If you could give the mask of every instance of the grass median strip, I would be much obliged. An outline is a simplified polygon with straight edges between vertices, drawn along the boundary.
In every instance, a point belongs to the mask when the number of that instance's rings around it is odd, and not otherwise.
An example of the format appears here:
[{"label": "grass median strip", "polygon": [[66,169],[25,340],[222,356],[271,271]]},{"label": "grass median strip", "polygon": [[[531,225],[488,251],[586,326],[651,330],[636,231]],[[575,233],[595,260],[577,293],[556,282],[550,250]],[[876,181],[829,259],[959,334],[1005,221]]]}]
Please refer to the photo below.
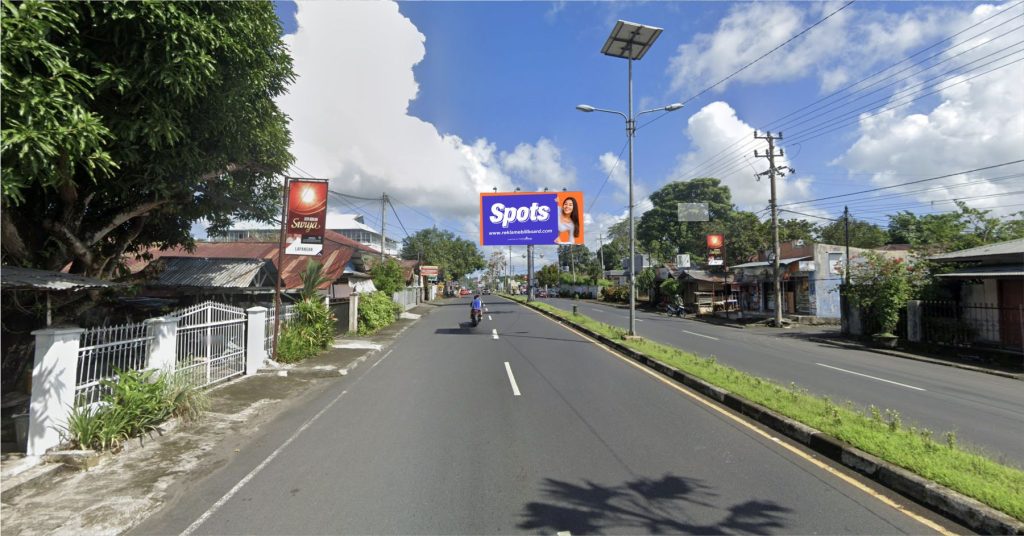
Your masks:
[{"label": "grass median strip", "polygon": [[[713,357],[703,358],[670,346],[647,340],[626,340],[624,330],[538,302],[531,302],[531,306],[548,312],[567,321],[619,342],[623,345],[668,365],[846,442],[859,449],[981,502],[1024,522],[1024,471],[995,461],[959,446],[954,432],[947,432],[938,440],[930,430],[906,425],[898,411],[871,406],[862,411],[850,402],[838,404],[826,397],[815,396],[794,384],[783,386],[718,363]],[[519,302],[526,301],[522,296],[505,296]]]}]

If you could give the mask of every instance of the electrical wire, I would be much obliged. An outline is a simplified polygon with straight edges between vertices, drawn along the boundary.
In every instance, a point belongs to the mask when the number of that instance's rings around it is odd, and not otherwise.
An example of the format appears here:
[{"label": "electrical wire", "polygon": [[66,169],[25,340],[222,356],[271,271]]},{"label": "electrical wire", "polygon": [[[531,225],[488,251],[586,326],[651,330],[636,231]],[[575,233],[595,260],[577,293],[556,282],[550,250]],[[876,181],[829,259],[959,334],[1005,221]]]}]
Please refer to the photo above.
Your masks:
[{"label": "electrical wire", "polygon": [[785,41],[756,59],[750,62],[731,74],[699,92],[695,95],[682,102],[683,106],[725,82],[789,43],[798,38],[854,3],[852,0],[830,13],[826,16]]},{"label": "electrical wire", "polygon": [[620,150],[615,162],[611,168],[608,175],[602,184],[597,193],[594,197],[590,203],[591,211],[595,208],[602,192],[605,186],[614,172],[618,165],[621,160],[621,157],[628,144],[628,139],[627,141]]},{"label": "electrical wire", "polygon": [[922,179],[911,181],[893,185],[844,194],[830,196],[814,199],[797,202],[785,203],[777,206],[784,206],[803,205],[819,201],[839,198],[895,188],[903,186],[947,178],[965,174],[1008,166],[1024,162],[1024,160],[1016,160],[983,167]]},{"label": "electrical wire", "polygon": [[[818,100],[776,119],[769,122],[768,128],[772,128],[776,125],[787,126],[790,122],[780,124],[780,122],[839,95],[926,52],[971,30],[999,16],[1012,13],[1011,9],[1024,3],[1019,1],[1009,7],[964,28],[955,34],[938,41],[902,60],[848,85]],[[728,168],[737,157],[735,153],[727,154],[735,147],[747,139],[747,144],[736,150],[741,152],[750,148],[756,141],[746,137],[741,137],[707,159],[692,168],[686,174],[694,176],[711,176],[720,174],[719,169]],[[922,64],[932,58],[947,53],[1004,25],[1022,16],[1018,15],[1008,19],[936,54],[918,62],[907,68]],[[855,95],[880,82],[889,79],[906,70],[906,69],[891,74],[877,81],[870,85],[860,89],[843,98]],[[812,111],[817,111],[835,104],[830,104]],[[697,173],[706,167],[707,171]],[[925,69],[931,69],[934,65]],[[990,40],[982,44],[987,44]]]}]

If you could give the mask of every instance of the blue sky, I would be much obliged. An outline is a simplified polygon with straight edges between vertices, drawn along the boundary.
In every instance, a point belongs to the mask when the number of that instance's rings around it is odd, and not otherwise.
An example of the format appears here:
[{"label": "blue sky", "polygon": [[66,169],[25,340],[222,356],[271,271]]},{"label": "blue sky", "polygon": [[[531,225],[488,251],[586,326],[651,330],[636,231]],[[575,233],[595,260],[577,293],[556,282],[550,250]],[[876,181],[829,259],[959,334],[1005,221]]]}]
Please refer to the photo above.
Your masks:
[{"label": "blue sky", "polygon": [[[766,144],[752,140],[753,128],[778,130],[776,119],[797,111],[783,127],[784,162],[799,171],[780,183],[780,204],[793,203],[880,187],[894,187],[870,194],[787,206],[810,216],[836,217],[848,203],[854,216],[884,225],[886,214],[905,209],[917,213],[949,211],[955,197],[1005,216],[1024,208],[1024,165],[1018,164],[907,186],[901,183],[1024,159],[1024,62],[1024,5],[971,2],[861,2],[843,8],[844,3],[620,2],[280,2],[275,5],[300,78],[279,104],[291,116],[297,175],[331,178],[332,189],[360,197],[392,196],[407,232],[434,225],[474,238],[479,191],[564,187],[584,191],[588,215],[587,242],[596,247],[598,233],[626,213],[625,123],[617,115],[576,112],[577,103],[626,111],[626,61],[602,55],[600,49],[618,18],[665,28],[647,56],[634,64],[634,106],[637,111],[685,101],[682,111],[644,115],[636,138],[634,174],[639,212],[647,208],[646,196],[670,181],[715,175],[731,187],[736,205],[757,212],[768,206],[768,183],[753,178],[767,163],[751,154]],[[333,212],[363,212],[369,225],[379,224],[379,209],[367,201],[331,199]],[[799,109],[904,59],[900,65],[808,110]],[[829,19],[739,73],[739,69],[835,11]],[[731,74],[729,81],[703,91]]]}]

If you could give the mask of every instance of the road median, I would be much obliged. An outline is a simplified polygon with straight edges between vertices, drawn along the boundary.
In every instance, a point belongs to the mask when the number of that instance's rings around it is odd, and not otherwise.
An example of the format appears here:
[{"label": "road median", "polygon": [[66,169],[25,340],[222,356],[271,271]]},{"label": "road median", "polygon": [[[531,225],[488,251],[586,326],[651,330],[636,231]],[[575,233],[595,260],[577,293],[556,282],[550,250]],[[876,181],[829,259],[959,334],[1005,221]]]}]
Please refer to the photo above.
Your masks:
[{"label": "road median", "polygon": [[525,303],[521,298],[504,296],[574,328],[622,354],[730,408],[767,426],[980,533],[993,534],[1024,534],[1024,472],[962,449],[952,432],[946,434],[944,442],[933,440],[931,431],[905,426],[898,412],[868,407],[866,415],[847,403],[839,406],[828,399],[811,395],[793,384],[785,387],[683,351],[647,340],[625,340],[623,330],[540,303]]}]

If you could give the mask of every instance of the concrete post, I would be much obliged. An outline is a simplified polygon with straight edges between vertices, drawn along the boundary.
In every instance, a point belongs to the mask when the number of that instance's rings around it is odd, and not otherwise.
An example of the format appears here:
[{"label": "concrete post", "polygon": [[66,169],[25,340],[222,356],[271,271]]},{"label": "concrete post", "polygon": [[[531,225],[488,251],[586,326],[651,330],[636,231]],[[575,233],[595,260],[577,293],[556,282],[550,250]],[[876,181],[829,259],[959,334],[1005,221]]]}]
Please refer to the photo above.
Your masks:
[{"label": "concrete post", "polygon": [[266,358],[265,342],[266,330],[266,318],[268,310],[266,307],[256,306],[247,309],[246,352],[246,360],[245,375],[251,375],[256,374]]},{"label": "concrete post", "polygon": [[358,332],[358,312],[359,294],[354,293],[350,296],[349,307],[349,315],[348,332],[353,333]]},{"label": "concrete post", "polygon": [[35,353],[32,377],[32,390],[30,402],[27,456],[39,456],[60,443],[61,429],[66,426],[68,417],[74,405],[80,336],[86,330],[76,327],[42,329],[32,332],[35,337]]},{"label": "concrete post", "polygon": [[907,337],[909,342],[921,342],[922,336],[922,323],[921,300],[911,300],[907,302]]},{"label": "concrete post", "polygon": [[174,317],[160,317],[144,320],[148,331],[154,338],[151,344],[146,368],[167,372],[172,372],[176,369],[177,353],[176,349],[177,343],[177,327],[178,319]]}]

